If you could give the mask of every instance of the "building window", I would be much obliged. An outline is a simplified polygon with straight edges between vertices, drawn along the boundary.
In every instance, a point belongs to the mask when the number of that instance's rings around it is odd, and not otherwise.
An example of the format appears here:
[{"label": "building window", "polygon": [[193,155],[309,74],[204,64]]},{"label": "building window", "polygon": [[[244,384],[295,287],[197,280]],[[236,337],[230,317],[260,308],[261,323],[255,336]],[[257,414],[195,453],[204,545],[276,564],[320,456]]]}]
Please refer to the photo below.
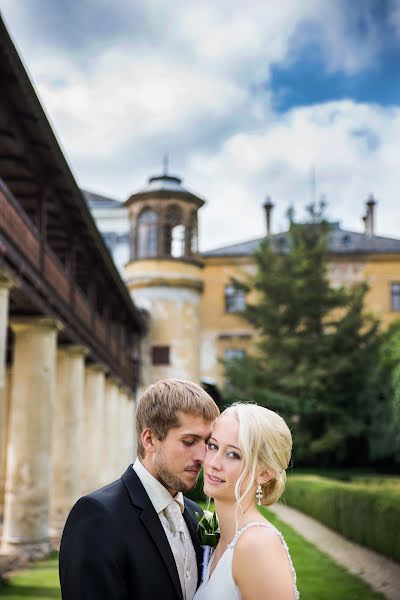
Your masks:
[{"label": "building window", "polygon": [[167,256],[171,256],[177,258],[184,256],[185,250],[185,229],[183,222],[182,212],[179,206],[174,205],[167,208],[164,229],[164,254]]},{"label": "building window", "polygon": [[152,361],[152,365],[157,366],[170,365],[170,346],[153,346],[151,349]]},{"label": "building window", "polygon": [[343,246],[348,247],[351,245],[351,236],[348,234],[346,234],[342,236],[342,242]]},{"label": "building window", "polygon": [[117,233],[113,232],[103,232],[102,235],[105,242],[111,253],[118,241],[118,237]]},{"label": "building window", "polygon": [[244,291],[236,288],[232,285],[225,286],[225,312],[232,313],[237,312],[241,312],[245,310],[246,300]]},{"label": "building window", "polygon": [[138,219],[138,233],[137,258],[144,258],[153,257],[157,256],[158,247],[158,221],[157,214],[153,211],[149,209],[145,209],[140,215]]},{"label": "building window", "polygon": [[245,355],[245,351],[240,349],[236,349],[230,348],[232,349],[227,349],[224,353],[224,357],[225,361],[229,361],[233,359],[243,358]]},{"label": "building window", "polygon": [[184,256],[185,228],[183,224],[179,224],[172,228],[171,233],[171,255],[176,258]]},{"label": "building window", "polygon": [[400,311],[400,282],[394,282],[396,283],[391,283],[391,310],[394,311]]},{"label": "building window", "polygon": [[187,234],[189,237],[190,253],[195,256],[198,252],[198,232],[197,213],[194,211],[191,216]]}]

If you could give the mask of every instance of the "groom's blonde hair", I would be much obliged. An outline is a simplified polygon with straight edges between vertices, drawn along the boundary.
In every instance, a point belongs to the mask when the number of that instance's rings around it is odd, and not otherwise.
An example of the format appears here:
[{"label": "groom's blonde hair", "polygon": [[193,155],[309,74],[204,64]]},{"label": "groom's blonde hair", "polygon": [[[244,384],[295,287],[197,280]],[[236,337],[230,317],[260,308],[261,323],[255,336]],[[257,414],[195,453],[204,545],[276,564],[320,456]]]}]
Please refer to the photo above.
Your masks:
[{"label": "groom's blonde hair", "polygon": [[141,441],[141,433],[148,427],[160,441],[164,440],[170,429],[175,428],[180,425],[178,412],[202,417],[205,422],[213,422],[219,415],[219,410],[215,402],[205,390],[195,383],[177,379],[168,379],[159,381],[146,388],[138,403],[136,414],[137,454],[139,458],[145,458],[145,450]]},{"label": "groom's blonde hair", "polygon": [[275,412],[259,405],[247,403],[234,403],[221,414],[221,420],[225,416],[234,416],[239,424],[239,446],[243,456],[243,469],[235,487],[235,495],[240,509],[242,501],[254,487],[261,472],[268,472],[271,478],[268,482],[262,485],[263,494],[261,504],[268,506],[277,502],[283,493],[286,481],[286,470],[290,462],[292,447],[292,438],[290,430],[283,418]]}]

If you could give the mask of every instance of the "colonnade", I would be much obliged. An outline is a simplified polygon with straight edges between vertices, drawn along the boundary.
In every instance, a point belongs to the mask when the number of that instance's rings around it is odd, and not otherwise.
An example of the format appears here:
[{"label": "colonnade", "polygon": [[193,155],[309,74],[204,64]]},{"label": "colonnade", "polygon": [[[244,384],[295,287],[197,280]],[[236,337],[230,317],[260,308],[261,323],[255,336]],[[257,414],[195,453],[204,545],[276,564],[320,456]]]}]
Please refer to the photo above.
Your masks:
[{"label": "colonnade", "polygon": [[[87,363],[88,350],[83,346],[58,344],[58,335],[63,325],[55,319],[43,317],[9,318],[9,292],[15,282],[0,274],[0,511],[3,517],[1,552],[10,553],[20,552],[33,556],[49,551],[51,540],[59,540],[69,510],[80,496],[118,478],[132,460],[136,450],[134,427],[135,404],[132,391],[108,375],[106,365]],[[14,336],[12,363],[6,367],[7,330],[9,324]]]}]

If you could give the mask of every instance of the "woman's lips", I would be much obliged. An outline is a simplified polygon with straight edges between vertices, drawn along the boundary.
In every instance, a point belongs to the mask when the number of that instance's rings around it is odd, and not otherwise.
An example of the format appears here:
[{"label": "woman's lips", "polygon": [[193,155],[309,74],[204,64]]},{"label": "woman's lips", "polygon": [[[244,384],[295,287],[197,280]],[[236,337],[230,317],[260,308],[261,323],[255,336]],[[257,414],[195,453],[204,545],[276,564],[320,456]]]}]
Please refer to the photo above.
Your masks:
[{"label": "woman's lips", "polygon": [[213,476],[209,474],[207,474],[207,480],[212,484],[219,484],[224,482],[225,481],[215,476]]}]

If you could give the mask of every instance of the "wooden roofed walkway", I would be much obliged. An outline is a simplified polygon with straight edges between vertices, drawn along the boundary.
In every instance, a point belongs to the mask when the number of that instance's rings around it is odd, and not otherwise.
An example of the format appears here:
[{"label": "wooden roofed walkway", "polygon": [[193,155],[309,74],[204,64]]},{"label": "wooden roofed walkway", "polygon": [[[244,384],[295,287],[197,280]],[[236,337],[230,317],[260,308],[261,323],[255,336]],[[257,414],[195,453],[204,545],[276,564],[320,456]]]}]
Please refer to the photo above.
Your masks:
[{"label": "wooden roofed walkway", "polygon": [[68,511],[79,495],[118,477],[134,453],[134,403],[140,368],[140,341],[146,326],[144,316],[135,306],[92,219],[84,198],[70,170],[5,26],[0,16],[0,513],[4,516],[1,552],[33,555],[48,551],[50,537],[59,537]]}]

